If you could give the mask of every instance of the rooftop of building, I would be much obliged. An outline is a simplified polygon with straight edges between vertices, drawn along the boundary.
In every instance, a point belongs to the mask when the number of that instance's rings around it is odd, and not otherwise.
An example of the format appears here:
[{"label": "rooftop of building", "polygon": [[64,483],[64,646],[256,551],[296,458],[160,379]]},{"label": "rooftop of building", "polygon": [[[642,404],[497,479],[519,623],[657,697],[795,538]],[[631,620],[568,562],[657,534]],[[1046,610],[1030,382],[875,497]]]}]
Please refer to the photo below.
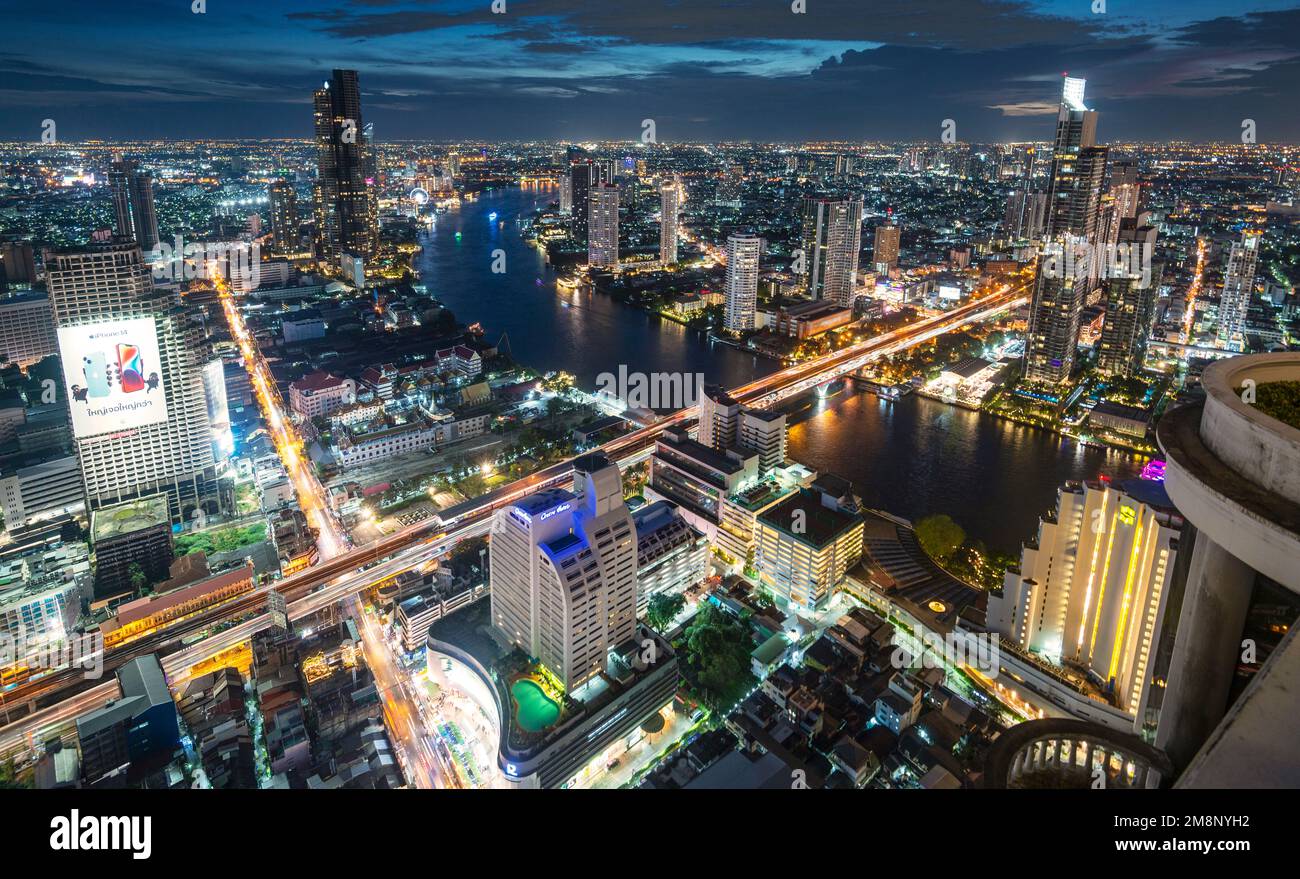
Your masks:
[{"label": "rooftop of building", "polygon": [[568,489],[550,488],[529,495],[516,502],[513,506],[530,517],[536,516],[549,510],[556,509],[563,504],[572,502],[575,497]]},{"label": "rooftop of building", "polygon": [[[863,521],[861,516],[824,506],[822,492],[801,488],[797,492],[758,515],[759,522],[777,529],[796,540],[817,549],[822,549]],[[802,512],[802,526],[796,531],[796,514]]]},{"label": "rooftop of building", "polygon": [[79,716],[76,721],[79,736],[83,738],[96,733],[126,718],[133,717],[152,707],[173,703],[162,668],[156,656],[150,654],[134,659],[117,669],[117,675],[122,694],[122,698],[103,707]]},{"label": "rooftop of building", "polygon": [[851,496],[853,492],[853,486],[850,480],[832,473],[822,473],[812,482],[811,488],[835,498],[840,498]]},{"label": "rooftop of building", "polygon": [[744,412],[745,417],[771,423],[783,421],[786,419],[786,413],[768,409],[747,408]]},{"label": "rooftop of building", "polygon": [[911,527],[903,522],[869,510],[865,515],[864,550],[861,562],[854,572],[855,578],[878,588],[933,631],[950,632],[962,617],[974,617],[974,622],[982,623],[987,611],[987,593],[967,584],[940,568],[921,548]]},{"label": "rooftop of building", "polygon": [[638,537],[640,538],[669,526],[680,519],[677,505],[669,501],[661,500],[641,507],[632,513],[632,518]]},{"label": "rooftop of building", "polygon": [[711,469],[724,474],[733,474],[744,469],[742,463],[727,455],[688,437],[684,431],[676,432],[666,431],[659,441],[673,450]]},{"label": "rooftop of building", "polygon": [[737,401],[724,389],[718,386],[711,385],[704,388],[704,395],[720,405],[727,406],[731,406],[738,405]]},{"label": "rooftop of building", "polygon": [[335,376],[323,370],[319,370],[308,374],[290,384],[290,388],[303,392],[313,392],[338,387],[344,383],[346,379]]},{"label": "rooftop of building", "polygon": [[990,361],[976,357],[969,357],[943,368],[943,372],[956,375],[963,379],[968,379],[978,374],[991,365]]},{"label": "rooftop of building", "polygon": [[809,301],[787,306],[782,309],[787,316],[799,319],[814,319],[841,312],[851,312],[851,310],[844,307],[831,300],[822,299]]},{"label": "rooftop of building", "polygon": [[593,473],[608,468],[611,464],[607,456],[600,452],[593,452],[576,457],[573,461],[573,468],[576,473]]},{"label": "rooftop of building", "polygon": [[1098,414],[1126,418],[1139,421],[1145,421],[1148,417],[1148,413],[1142,409],[1110,401],[1101,401],[1093,409],[1091,414]]},{"label": "rooftop of building", "polygon": [[101,508],[91,514],[91,543],[97,543],[104,540],[122,536],[160,525],[170,525],[170,517],[166,496],[159,494]]}]

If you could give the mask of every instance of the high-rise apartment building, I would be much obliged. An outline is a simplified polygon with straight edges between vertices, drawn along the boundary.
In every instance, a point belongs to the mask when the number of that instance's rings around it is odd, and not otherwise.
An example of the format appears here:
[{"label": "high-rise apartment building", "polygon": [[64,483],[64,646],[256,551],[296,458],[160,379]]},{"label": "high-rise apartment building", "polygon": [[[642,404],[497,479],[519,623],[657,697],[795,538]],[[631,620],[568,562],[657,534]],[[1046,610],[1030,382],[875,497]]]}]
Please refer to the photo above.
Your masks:
[{"label": "high-rise apartment building", "polygon": [[662,594],[675,595],[680,594],[706,576],[710,549],[708,539],[682,517],[675,505],[667,501],[658,501],[641,507],[632,515],[637,540],[638,574],[638,617],[644,617],[652,597]]},{"label": "high-rise apartment building", "polygon": [[1167,595],[1173,577],[1183,521],[1166,495],[1161,482],[1131,480],[1117,484],[1068,484],[1059,491],[1056,515],[1041,521],[1036,541],[1024,547],[1019,571],[1008,571],[1002,598],[991,603],[989,617],[1003,628],[1002,635],[1053,663],[1076,667],[1110,695],[1117,707],[1137,719],[1147,687],[1148,671],[1161,632]]},{"label": "high-rise apartment building", "polygon": [[603,184],[592,189],[588,195],[588,224],[589,228],[588,245],[588,265],[596,267],[617,268],[619,256],[619,188],[612,184]]},{"label": "high-rise apartment building", "polygon": [[1229,256],[1220,298],[1218,338],[1231,350],[1244,351],[1246,320],[1254,288],[1260,236],[1257,231],[1248,230],[1243,232],[1240,240],[1232,245]]},{"label": "high-rise apartment building", "polygon": [[571,214],[573,201],[572,190],[572,178],[570,173],[560,174],[558,183],[559,191],[559,209],[562,214]]},{"label": "high-rise apartment building", "polygon": [[504,641],[519,647],[546,666],[570,693],[606,670],[611,651],[632,639],[636,632],[637,576],[637,540],[632,518],[623,501],[622,479],[618,468],[601,454],[591,454],[574,461],[574,492],[554,488],[535,493],[498,512],[492,527],[492,550],[490,558],[491,612],[495,633]]},{"label": "high-rise apartment building", "polygon": [[[169,515],[173,522],[187,521],[198,508],[215,515],[228,506],[231,499],[218,480],[212,450],[202,370],[208,359],[201,326],[171,291],[156,288],[137,244],[118,238],[86,246],[46,252],[47,279],[71,406],[85,410],[80,427],[74,413],[75,442],[89,509],[162,493],[167,496]],[[165,420],[142,420],[131,413],[156,405],[160,394]],[[142,320],[152,329],[153,339],[133,337]],[[157,363],[150,362],[156,341]]]},{"label": "high-rise apartment building", "polygon": [[376,196],[369,153],[372,148],[362,119],[361,98],[356,70],[335,69],[330,80],[314,93],[314,121],[318,174],[315,189],[315,217],[319,256],[330,263],[336,263],[341,253],[368,258],[376,251],[378,244],[378,226]]},{"label": "high-rise apartment building", "polygon": [[151,174],[141,171],[136,160],[117,160],[112,163],[108,176],[115,214],[114,232],[118,236],[134,239],[143,251],[148,252],[158,245],[160,238],[154,201],[153,178]]},{"label": "high-rise apartment building", "polygon": [[760,475],[784,464],[786,452],[786,416],[782,413],[743,406],[730,397],[725,390],[714,386],[704,388],[698,404],[698,443],[718,451],[737,449],[745,454],[756,454],[758,458],[758,471]]},{"label": "high-rise apartment building", "polygon": [[1075,361],[1080,313],[1099,276],[1100,261],[1092,257],[1098,252],[1101,194],[1106,164],[1107,148],[1096,146],[1097,113],[1083,104],[1085,80],[1065,77],[1058,117],[1047,203],[1048,254],[1040,260],[1027,342],[1026,377],[1031,381],[1057,385],[1069,378]]},{"label": "high-rise apartment building", "polygon": [[583,245],[587,244],[591,193],[602,185],[614,182],[611,177],[605,177],[606,167],[603,163],[588,159],[572,163],[569,170],[571,207],[570,232],[575,241]]},{"label": "high-rise apartment building", "polygon": [[862,556],[864,541],[864,519],[860,512],[844,508],[837,498],[813,488],[802,488],[756,516],[754,564],[761,582],[782,605],[801,612],[814,611],[824,607],[834,589]]},{"label": "high-rise apartment building", "polygon": [[1157,278],[1152,277],[1151,261],[1158,230],[1147,222],[1147,214],[1140,217],[1120,219],[1116,254],[1122,256],[1107,267],[1105,283],[1106,309],[1098,353],[1098,370],[1103,374],[1113,376],[1132,376],[1140,371],[1151,322]]},{"label": "high-rise apartment building", "polygon": [[20,285],[29,286],[37,281],[33,247],[30,242],[18,241],[1,241],[0,246],[0,293],[4,292],[5,288]]},{"label": "high-rise apartment building", "polygon": [[661,216],[660,233],[660,260],[662,265],[666,267],[676,263],[678,258],[678,220],[680,192],[676,181],[665,181],[660,187]]},{"label": "high-rise apartment building", "polygon": [[898,265],[900,238],[900,228],[896,225],[876,226],[873,250],[873,269],[880,274],[887,274]]},{"label": "high-rise apartment building", "polygon": [[738,425],[742,406],[723,389],[717,386],[707,386],[701,395],[698,405],[698,423],[697,438],[699,443],[717,450],[724,450],[735,445],[738,435]]},{"label": "high-rise apartment building", "polygon": [[1129,160],[1115,161],[1112,165],[1108,191],[1115,199],[1120,219],[1135,218],[1140,210],[1141,189],[1136,162]]},{"label": "high-rise apartment building", "polygon": [[57,342],[49,297],[44,292],[29,291],[0,298],[0,364],[11,362],[26,367],[57,351]]},{"label": "high-rise apartment building", "polygon": [[741,413],[738,425],[738,439],[740,447],[757,453],[759,473],[765,473],[786,463],[787,423],[785,413],[768,410],[746,408]]},{"label": "high-rise apartment building", "polygon": [[[807,294],[813,299],[827,299],[843,307],[851,307],[856,279],[861,238],[862,197],[810,197],[804,199],[802,213],[802,249],[805,261]],[[897,260],[897,245],[895,241],[894,260]]]},{"label": "high-rise apartment building", "polygon": [[726,291],[724,327],[732,333],[746,332],[754,329],[757,295],[757,286],[762,239],[757,235],[736,233],[728,236],[726,248],[727,256]]},{"label": "high-rise apartment building", "polygon": [[298,245],[299,227],[296,192],[292,180],[282,178],[272,183],[269,188],[272,234],[274,245],[277,250],[284,252],[296,250]]},{"label": "high-rise apartment building", "polygon": [[1013,239],[1037,239],[1043,234],[1046,218],[1047,194],[1041,191],[1022,188],[1016,190],[1009,195],[1003,223],[1004,234]]}]

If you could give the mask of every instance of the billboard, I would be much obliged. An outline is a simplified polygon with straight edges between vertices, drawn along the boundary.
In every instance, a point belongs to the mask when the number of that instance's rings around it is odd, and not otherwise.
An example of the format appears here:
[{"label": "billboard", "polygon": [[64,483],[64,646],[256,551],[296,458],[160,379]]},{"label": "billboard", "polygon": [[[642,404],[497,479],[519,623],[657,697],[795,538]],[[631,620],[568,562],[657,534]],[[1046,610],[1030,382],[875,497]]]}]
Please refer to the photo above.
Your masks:
[{"label": "billboard", "polygon": [[132,318],[108,322],[59,328],[57,332],[66,393],[70,408],[74,435],[79,438],[134,428],[168,420],[154,319],[150,318]]}]

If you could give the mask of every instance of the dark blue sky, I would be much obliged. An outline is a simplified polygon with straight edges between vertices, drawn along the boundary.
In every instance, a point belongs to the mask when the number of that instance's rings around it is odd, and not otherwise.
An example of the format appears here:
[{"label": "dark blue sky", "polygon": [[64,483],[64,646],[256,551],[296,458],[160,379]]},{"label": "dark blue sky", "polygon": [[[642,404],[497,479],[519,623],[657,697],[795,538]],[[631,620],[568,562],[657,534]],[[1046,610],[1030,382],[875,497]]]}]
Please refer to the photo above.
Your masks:
[{"label": "dark blue sky", "polygon": [[492,14],[489,0],[422,2],[407,0],[206,0],[206,14],[193,14],[187,0],[0,0],[0,138],[36,140],[43,118],[55,118],[62,141],[89,138],[308,136],[311,122],[310,93],[334,66],[360,70],[366,117],[380,138],[637,138],[644,118],[655,118],[659,140],[937,138],[943,118],[953,118],[961,141],[1050,138],[1061,72],[1088,78],[1088,104],[1101,112],[1101,140],[1239,140],[1242,119],[1256,120],[1259,141],[1300,141],[1300,13],[1293,0],[1105,0],[1105,13],[1093,13],[1091,0],[806,0],[807,14],[792,14],[789,0],[506,0],[506,14]]}]

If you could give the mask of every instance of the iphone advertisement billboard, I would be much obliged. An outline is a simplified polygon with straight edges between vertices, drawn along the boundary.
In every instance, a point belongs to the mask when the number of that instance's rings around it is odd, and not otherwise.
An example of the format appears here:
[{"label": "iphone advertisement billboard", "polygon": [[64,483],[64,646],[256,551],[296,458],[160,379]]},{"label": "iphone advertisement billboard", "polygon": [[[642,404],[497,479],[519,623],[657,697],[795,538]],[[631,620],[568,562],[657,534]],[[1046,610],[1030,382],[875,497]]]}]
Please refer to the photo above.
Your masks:
[{"label": "iphone advertisement billboard", "polygon": [[58,338],[66,391],[71,413],[74,436],[80,438],[129,429],[168,420],[155,325],[153,318],[130,318],[116,321],[58,328]]}]

